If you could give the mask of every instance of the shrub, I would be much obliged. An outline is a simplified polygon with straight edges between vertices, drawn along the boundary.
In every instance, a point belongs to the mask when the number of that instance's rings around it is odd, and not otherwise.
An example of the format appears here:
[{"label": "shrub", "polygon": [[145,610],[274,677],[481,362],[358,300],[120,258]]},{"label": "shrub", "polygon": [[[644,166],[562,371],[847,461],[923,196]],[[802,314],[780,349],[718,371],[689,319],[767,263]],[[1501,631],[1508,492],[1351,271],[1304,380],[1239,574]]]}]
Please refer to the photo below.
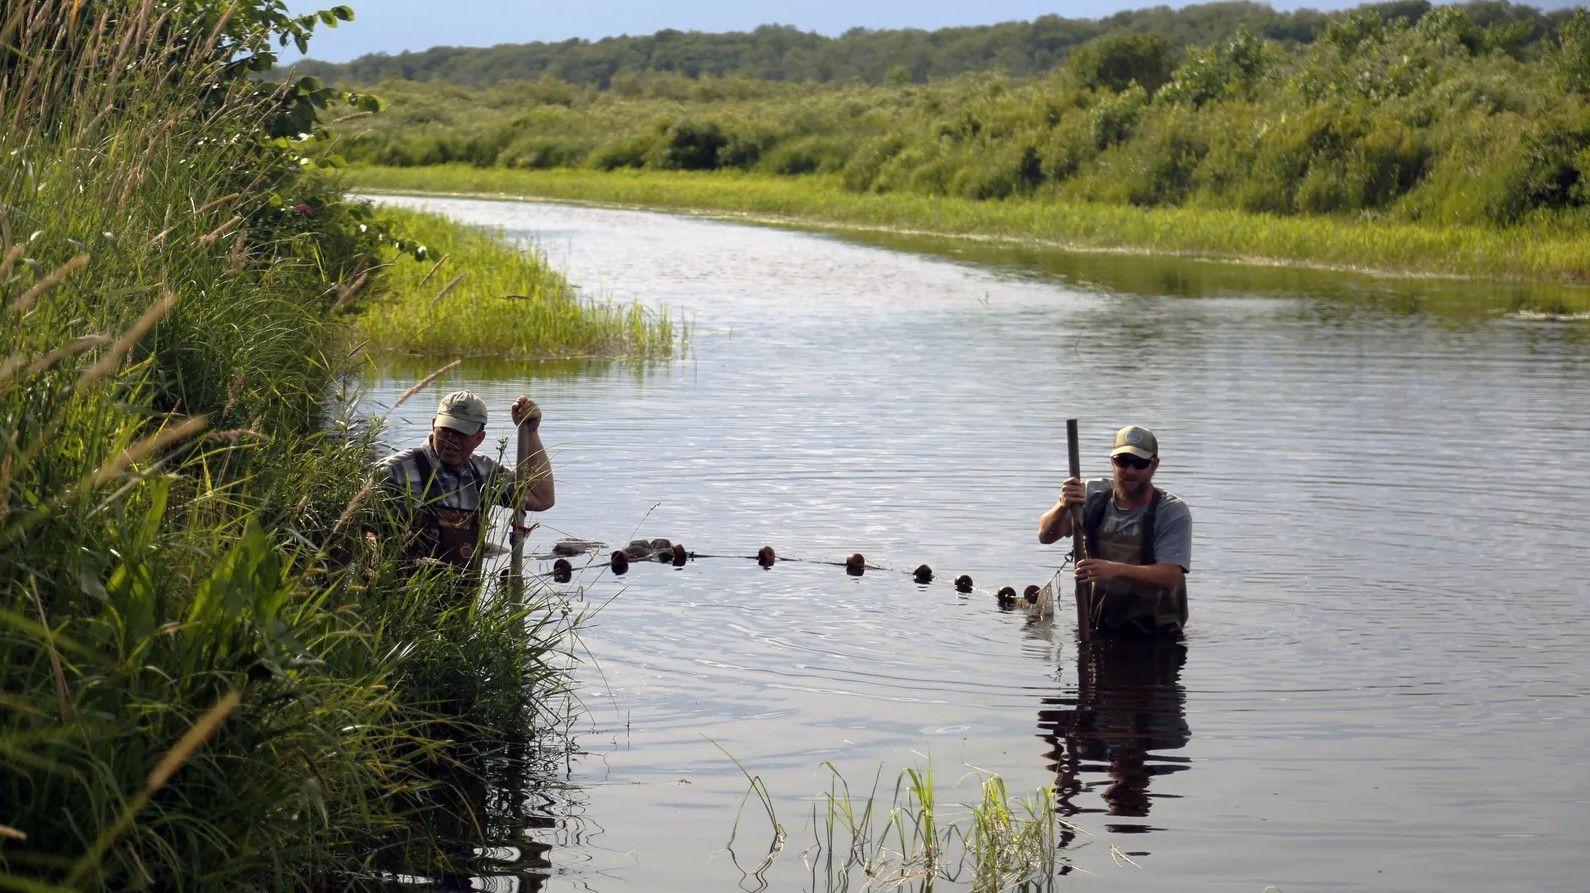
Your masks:
[{"label": "shrub", "polygon": [[905,148],[907,140],[903,134],[895,133],[868,141],[850,155],[841,170],[842,182],[846,189],[859,192],[877,190],[882,191],[879,176],[884,166]]},{"label": "shrub", "polygon": [[648,158],[656,151],[654,138],[645,132],[621,137],[599,145],[588,154],[587,161],[588,166],[602,170],[613,170],[619,168],[639,168],[644,167]]},{"label": "shrub", "polygon": [[582,139],[556,136],[537,136],[517,140],[499,154],[501,164],[508,167],[532,169],[579,166],[591,153],[591,146]]},{"label": "shrub", "polygon": [[717,123],[682,120],[669,125],[664,131],[658,167],[675,170],[711,170],[717,165],[719,153],[728,143],[728,138]]},{"label": "shrub", "polygon": [[730,133],[726,143],[719,149],[716,166],[720,168],[734,168],[748,171],[757,164],[768,147],[775,142],[775,136],[770,131],[759,129],[738,129]]},{"label": "shrub", "polygon": [[1163,37],[1147,34],[1124,34],[1097,39],[1079,48],[1068,59],[1067,68],[1081,86],[1120,92],[1135,83],[1150,95],[1169,79],[1173,66],[1173,48]]},{"label": "shrub", "polygon": [[1042,180],[1041,164],[1037,150],[1031,145],[1007,148],[996,154],[987,152],[970,155],[964,159],[965,164],[953,174],[948,185],[948,191],[952,194],[978,200],[1001,199],[1020,194],[1029,194]]},{"label": "shrub", "polygon": [[1560,29],[1558,47],[1552,58],[1556,68],[1559,81],[1563,89],[1590,97],[1590,12],[1581,7],[1575,10],[1570,18]]},{"label": "shrub", "polygon": [[1096,148],[1103,149],[1130,138],[1147,104],[1147,95],[1143,87],[1133,84],[1118,94],[1104,97],[1092,110],[1090,122],[1093,141]]},{"label": "shrub", "polygon": [[810,135],[777,144],[764,155],[759,168],[778,174],[805,174],[821,172],[827,173],[841,170],[846,160],[846,144],[842,139],[820,135]]}]

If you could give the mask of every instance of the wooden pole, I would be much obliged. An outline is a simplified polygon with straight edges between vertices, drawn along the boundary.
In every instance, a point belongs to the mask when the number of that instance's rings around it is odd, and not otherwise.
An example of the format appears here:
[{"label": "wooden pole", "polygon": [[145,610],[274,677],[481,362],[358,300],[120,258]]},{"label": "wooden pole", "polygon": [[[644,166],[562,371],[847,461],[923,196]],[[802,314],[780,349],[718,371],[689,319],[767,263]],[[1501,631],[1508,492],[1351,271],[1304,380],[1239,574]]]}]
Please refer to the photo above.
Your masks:
[{"label": "wooden pole", "polygon": [[520,475],[526,464],[530,450],[531,429],[521,423],[517,426],[516,473],[515,502],[512,513],[510,536],[510,591],[513,601],[522,605],[524,592],[523,575],[523,564],[524,536],[521,532],[524,526],[525,514],[521,491],[527,487],[529,482],[520,479]]},{"label": "wooden pole", "polygon": [[[1092,584],[1078,581],[1075,590],[1079,636],[1084,641],[1092,639],[1092,606],[1094,593]],[[1073,547],[1073,565],[1088,557],[1082,507],[1074,504],[1071,508],[1071,523]],[[1078,419],[1067,419],[1067,440],[1070,477],[1081,479],[1078,426]]]}]

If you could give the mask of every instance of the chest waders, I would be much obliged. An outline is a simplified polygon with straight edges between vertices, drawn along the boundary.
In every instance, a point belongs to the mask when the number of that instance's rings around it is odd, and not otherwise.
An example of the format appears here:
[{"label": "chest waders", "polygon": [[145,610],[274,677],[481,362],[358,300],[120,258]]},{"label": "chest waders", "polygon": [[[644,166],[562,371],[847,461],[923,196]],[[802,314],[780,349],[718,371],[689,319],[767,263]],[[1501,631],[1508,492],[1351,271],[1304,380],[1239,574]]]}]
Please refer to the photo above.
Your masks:
[{"label": "chest waders", "polygon": [[[1099,585],[1099,603],[1091,621],[1095,631],[1108,634],[1143,635],[1178,635],[1188,617],[1185,580],[1173,590],[1147,587],[1118,579]],[[1083,520],[1089,555],[1106,560],[1135,565],[1151,565],[1157,563],[1153,546],[1157,513],[1164,494],[1156,487],[1135,535],[1125,534],[1118,528],[1106,532],[1101,530],[1108,510],[1113,503],[1113,489],[1090,494],[1084,505]]]},{"label": "chest waders", "polygon": [[472,463],[466,462],[471,484],[476,491],[478,509],[473,511],[447,508],[433,505],[431,491],[435,482],[435,468],[424,453],[415,454],[415,461],[423,484],[419,508],[412,522],[409,552],[410,559],[430,558],[461,569],[475,568],[484,510],[484,485]]}]

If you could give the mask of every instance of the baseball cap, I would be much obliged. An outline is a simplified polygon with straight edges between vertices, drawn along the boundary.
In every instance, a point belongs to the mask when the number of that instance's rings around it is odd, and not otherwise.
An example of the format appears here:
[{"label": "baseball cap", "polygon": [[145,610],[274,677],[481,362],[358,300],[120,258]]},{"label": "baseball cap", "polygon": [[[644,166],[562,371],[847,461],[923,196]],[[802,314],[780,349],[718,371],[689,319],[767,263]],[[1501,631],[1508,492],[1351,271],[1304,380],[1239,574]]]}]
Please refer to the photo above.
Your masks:
[{"label": "baseball cap", "polygon": [[1157,457],[1157,440],[1153,432],[1140,426],[1132,425],[1117,430],[1111,455],[1130,454],[1143,459],[1153,459]]},{"label": "baseball cap", "polygon": [[432,425],[446,427],[465,435],[474,435],[483,429],[487,421],[487,409],[483,400],[469,391],[457,391],[444,395],[439,404]]}]

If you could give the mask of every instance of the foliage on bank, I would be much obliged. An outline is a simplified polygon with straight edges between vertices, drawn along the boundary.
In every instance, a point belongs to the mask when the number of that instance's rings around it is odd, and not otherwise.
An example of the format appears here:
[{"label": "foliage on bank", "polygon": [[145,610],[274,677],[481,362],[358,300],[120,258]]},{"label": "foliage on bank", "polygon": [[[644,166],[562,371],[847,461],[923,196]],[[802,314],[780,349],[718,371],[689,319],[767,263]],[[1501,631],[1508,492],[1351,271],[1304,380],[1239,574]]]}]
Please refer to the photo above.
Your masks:
[{"label": "foliage on bank", "polygon": [[1219,209],[1278,215],[1326,215],[1489,227],[1534,220],[1583,229],[1590,198],[1590,14],[1577,9],[1548,34],[1527,17],[1484,24],[1495,4],[1462,8],[1412,3],[1333,14],[1311,44],[1286,44],[1243,29],[1219,43],[1182,49],[1146,34],[1109,36],[1072,53],[1063,69],[1032,80],[984,73],[918,86],[806,86],[734,79],[639,77],[602,91],[546,80],[475,89],[394,81],[380,87],[390,111],[338,129],[351,161],[400,166],[464,163],[483,167],[743,171],[780,175],[832,174],[854,193],[1102,203],[1134,207]]},{"label": "foliage on bank", "polygon": [[442,578],[400,576],[387,539],[366,542],[363,530],[384,528],[379,503],[363,486],[373,443],[361,424],[324,408],[345,365],[351,316],[380,292],[379,267],[393,247],[367,209],[345,202],[314,149],[317,114],[337,97],[311,84],[259,85],[249,71],[271,66],[278,42],[307,39],[315,24],[347,18],[346,10],[295,18],[274,0],[230,4],[48,0],[0,7],[0,888],[19,889],[188,890],[355,887],[398,848],[426,867],[422,819],[445,791],[437,772],[466,757],[468,740],[491,741],[535,729],[537,700],[559,684],[551,668],[558,612],[462,598]]}]

